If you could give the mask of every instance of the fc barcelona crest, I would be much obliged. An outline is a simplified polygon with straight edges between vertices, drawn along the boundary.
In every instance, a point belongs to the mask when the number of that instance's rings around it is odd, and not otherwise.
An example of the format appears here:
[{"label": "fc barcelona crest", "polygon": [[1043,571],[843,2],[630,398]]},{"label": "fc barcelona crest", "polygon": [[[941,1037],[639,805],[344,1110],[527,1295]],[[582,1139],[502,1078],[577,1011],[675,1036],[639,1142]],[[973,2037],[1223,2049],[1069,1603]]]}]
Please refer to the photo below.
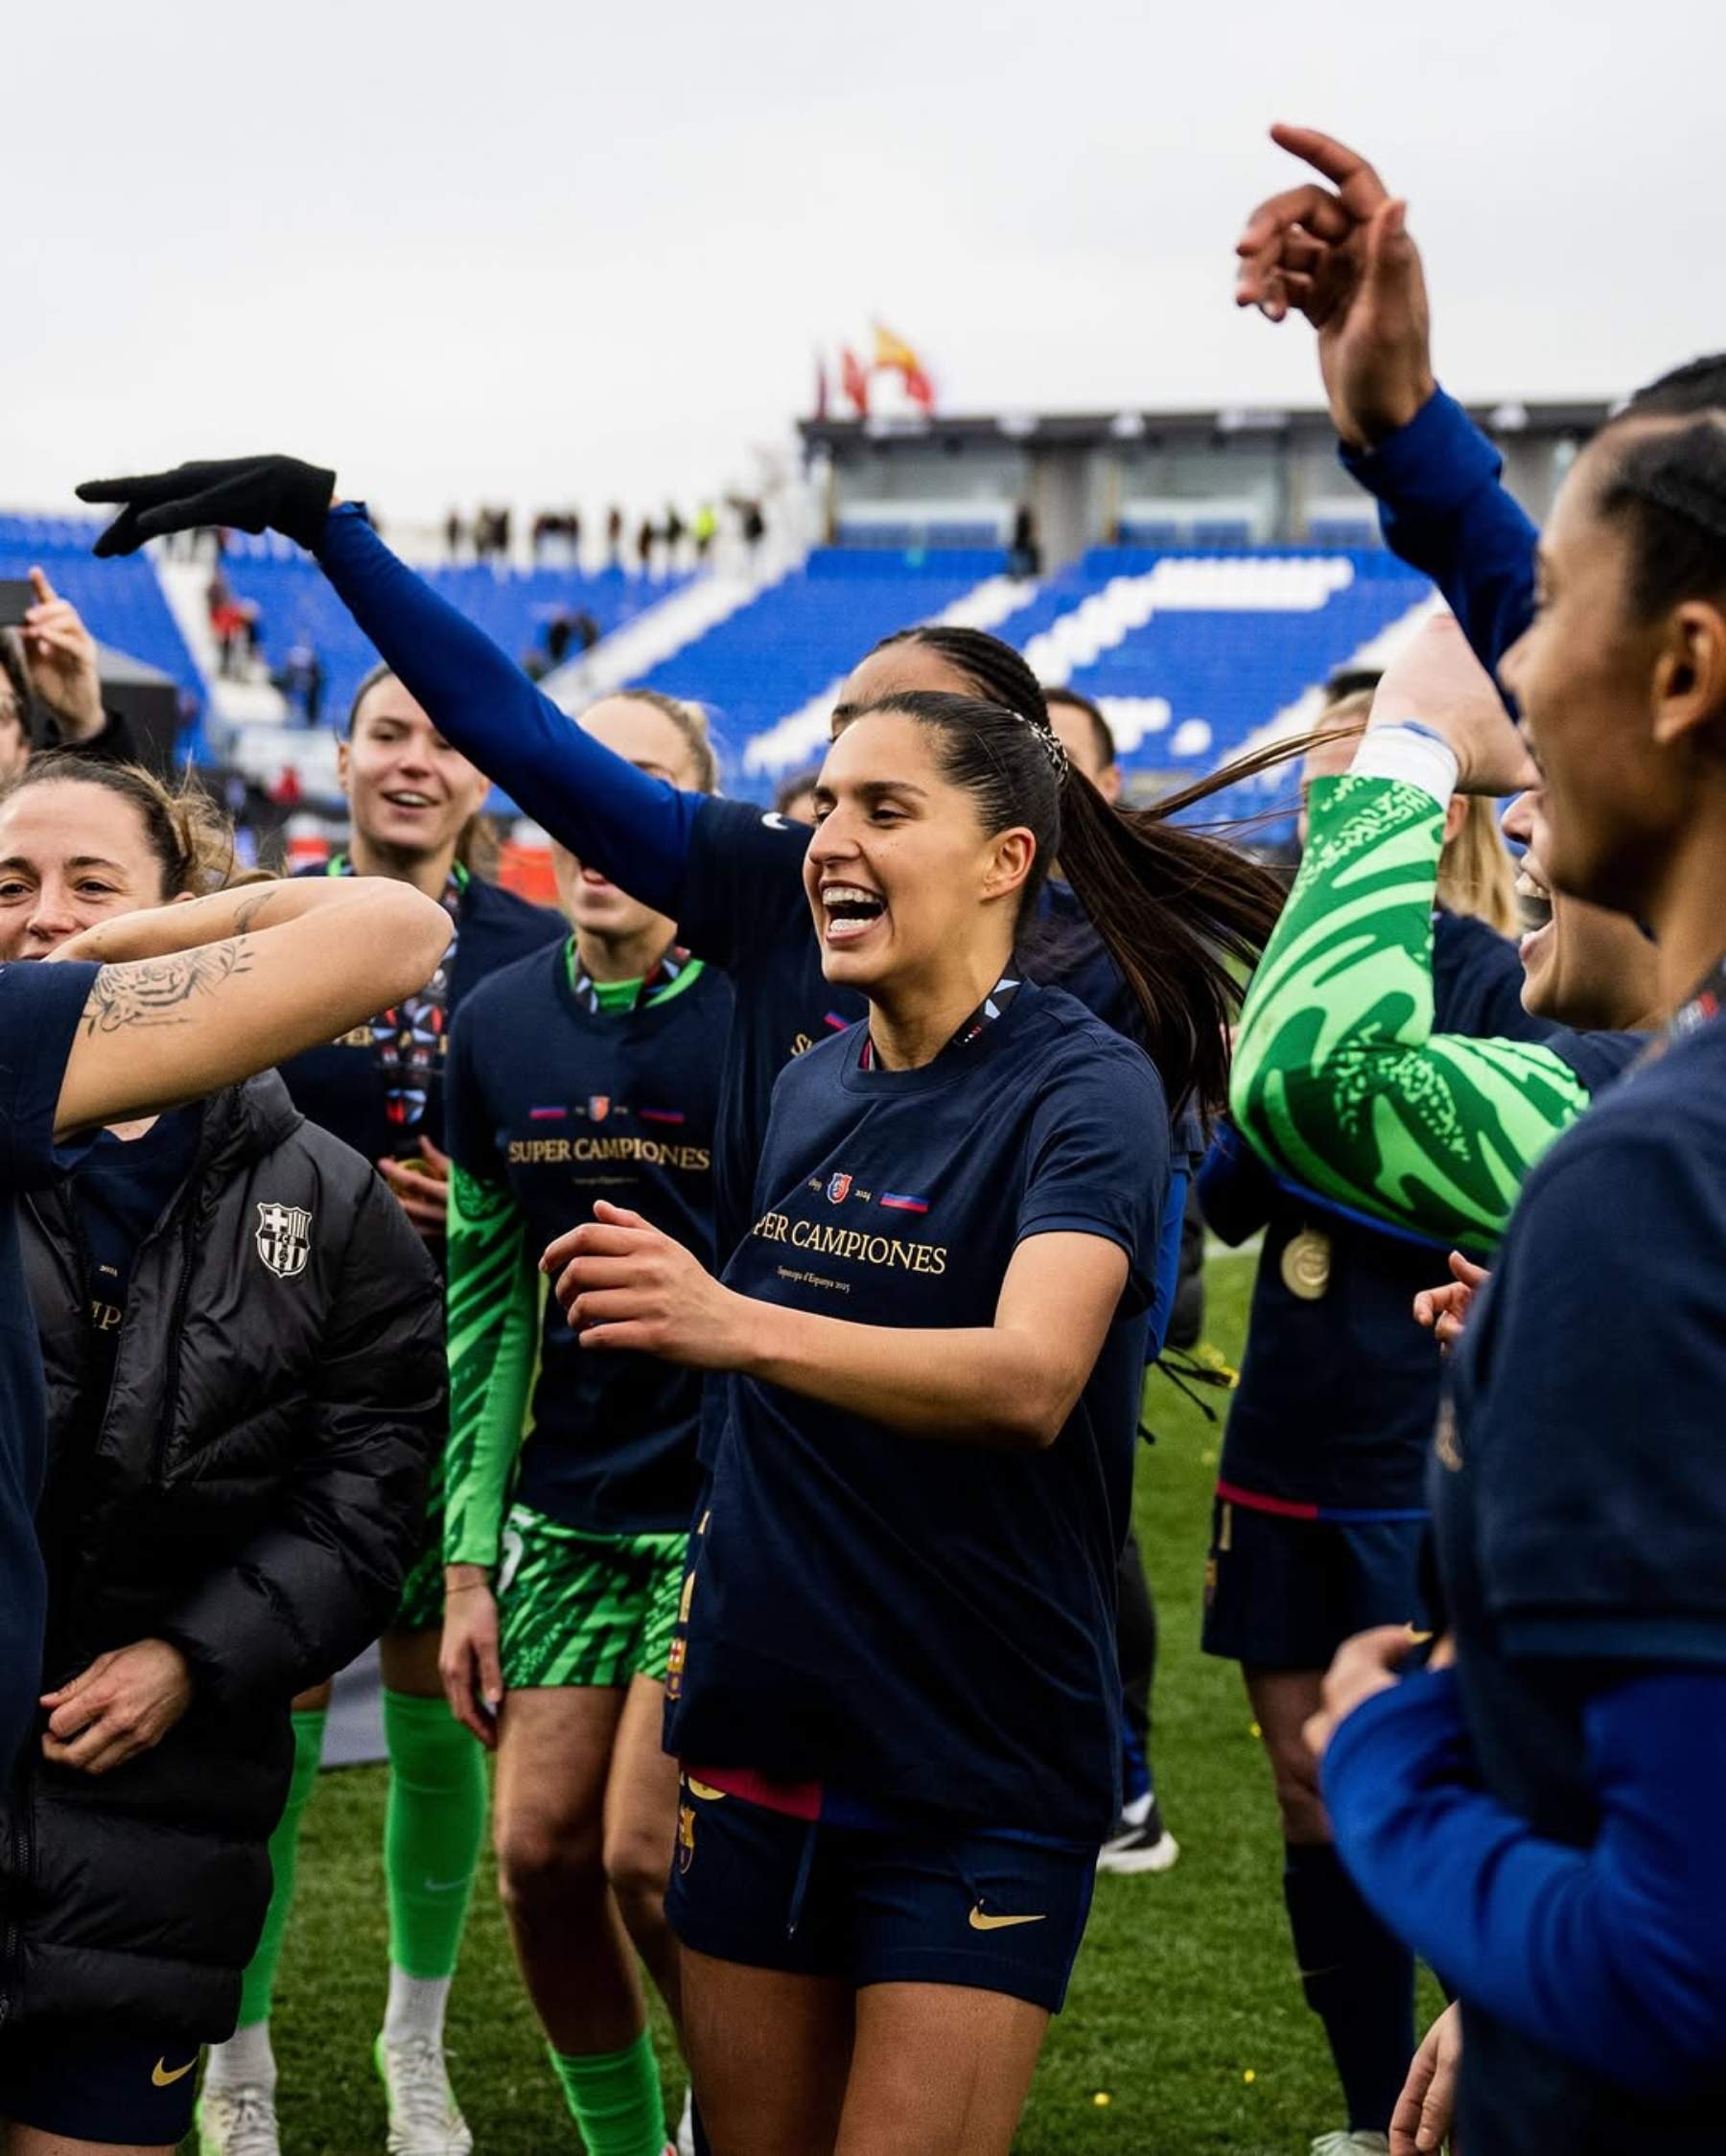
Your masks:
[{"label": "fc barcelona crest", "polygon": [[612,1104],[610,1095],[590,1095],[588,1099],[588,1110],[591,1119],[595,1122],[601,1122],[608,1118]]},{"label": "fc barcelona crest", "polygon": [[826,1195],[830,1202],[836,1205],[842,1204],[849,1195],[852,1185],[852,1177],[847,1173],[834,1173],[829,1179],[826,1186]]},{"label": "fc barcelona crest", "polygon": [[292,1278],[304,1272],[309,1258],[312,1213],[308,1208],[261,1202],[257,1208],[259,1218],[255,1240],[259,1255],[268,1269],[282,1278]]}]

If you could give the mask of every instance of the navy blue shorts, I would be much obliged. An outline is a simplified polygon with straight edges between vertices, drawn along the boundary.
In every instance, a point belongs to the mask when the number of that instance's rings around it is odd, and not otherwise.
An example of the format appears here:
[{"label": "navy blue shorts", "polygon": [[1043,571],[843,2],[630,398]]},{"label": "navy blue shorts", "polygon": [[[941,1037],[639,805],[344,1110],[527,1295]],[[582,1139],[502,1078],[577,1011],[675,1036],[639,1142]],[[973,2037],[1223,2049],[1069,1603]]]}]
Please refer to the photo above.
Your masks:
[{"label": "navy blue shorts", "polygon": [[999,1992],[1059,2012],[1087,1918],[1095,1878],[1096,1851],[938,1824],[874,1828],[791,1817],[685,1776],[680,1792],[679,1832],[666,1907],[671,1929],[687,1947],[715,1958],[795,1974],[839,1978],[858,1988],[881,1982],[930,1982]]},{"label": "navy blue shorts", "polygon": [[1214,1504],[1212,1542],[1207,1565],[1202,1644],[1206,1653],[1267,1669],[1324,1671],[1343,1639],[1371,1627],[1407,1622],[1423,1628],[1426,1614],[1419,1572],[1428,1524],[1424,1517],[1356,1521],[1298,1518],[1268,1513],[1221,1497]]},{"label": "navy blue shorts", "polygon": [[198,2050],[182,2042],[166,2043],[113,2030],[99,2023],[44,2021],[21,2024],[0,2037],[0,2118],[69,2139],[124,2144],[175,2146],[191,2131],[198,2081]]}]

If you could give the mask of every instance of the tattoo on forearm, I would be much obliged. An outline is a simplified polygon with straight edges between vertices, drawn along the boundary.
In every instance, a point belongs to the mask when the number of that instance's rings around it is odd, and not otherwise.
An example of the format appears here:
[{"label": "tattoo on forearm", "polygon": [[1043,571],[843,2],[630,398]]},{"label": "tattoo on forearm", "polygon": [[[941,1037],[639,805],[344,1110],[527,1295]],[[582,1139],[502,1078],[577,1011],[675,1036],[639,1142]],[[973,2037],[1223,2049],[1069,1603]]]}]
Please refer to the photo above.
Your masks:
[{"label": "tattoo on forearm", "polygon": [[242,938],[257,922],[280,887],[273,882],[260,887],[253,896],[242,902],[236,910],[231,934],[233,938]]},{"label": "tattoo on forearm", "polygon": [[158,958],[104,966],[96,976],[84,1007],[83,1021],[87,1035],[105,1034],[128,1025],[154,1025],[189,1022],[185,1007],[199,992],[214,992],[225,979],[249,970],[252,955],[246,936],[243,935]]}]

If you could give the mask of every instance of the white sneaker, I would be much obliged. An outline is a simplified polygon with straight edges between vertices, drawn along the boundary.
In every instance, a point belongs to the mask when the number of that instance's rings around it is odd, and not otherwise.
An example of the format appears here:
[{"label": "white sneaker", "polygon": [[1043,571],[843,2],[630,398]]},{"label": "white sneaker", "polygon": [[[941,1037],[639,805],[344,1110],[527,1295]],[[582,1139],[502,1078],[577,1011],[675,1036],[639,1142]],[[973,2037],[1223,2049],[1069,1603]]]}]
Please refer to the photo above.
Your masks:
[{"label": "white sneaker", "polygon": [[1122,1875],[1166,1872],[1177,1862],[1180,1847],[1167,1829],[1154,1796],[1145,1819],[1134,1821],[1123,1814],[1111,1835],[1102,1843],[1097,1862],[1098,1871]]},{"label": "white sneaker", "polygon": [[1385,2134],[1374,2131],[1339,2130],[1319,2135],[1311,2142],[1311,2156],[1388,2156],[1388,2141]]},{"label": "white sneaker", "polygon": [[386,2093],[388,2111],[387,2156],[472,2156],[474,2138],[454,2097],[441,2047],[426,2035],[387,2041],[381,2033],[374,2047],[374,2062]]},{"label": "white sneaker", "polygon": [[260,2084],[245,2083],[229,2087],[205,2085],[196,2108],[198,2156],[282,2156],[272,2092]]},{"label": "white sneaker", "polygon": [[675,2142],[675,2156],[695,2156],[693,2118],[693,2098],[691,2087],[687,2093],[677,2130]]}]

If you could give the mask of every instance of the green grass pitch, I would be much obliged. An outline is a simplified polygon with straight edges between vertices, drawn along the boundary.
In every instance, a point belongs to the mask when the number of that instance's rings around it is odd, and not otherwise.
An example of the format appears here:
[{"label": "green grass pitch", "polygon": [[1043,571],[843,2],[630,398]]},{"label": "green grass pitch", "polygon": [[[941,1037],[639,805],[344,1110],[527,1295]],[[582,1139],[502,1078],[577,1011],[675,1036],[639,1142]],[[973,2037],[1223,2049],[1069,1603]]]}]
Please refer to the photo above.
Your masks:
[{"label": "green grass pitch", "polygon": [[[1140,1451],[1134,1506],[1162,1628],[1154,1745],[1159,1793],[1182,1856],[1168,1875],[1102,1880],[1065,2012],[1054,2023],[1016,2144],[1023,2156],[1140,2156],[1195,2149],[1295,2156],[1313,2134],[1343,2122],[1321,2033],[1298,1995],[1280,1898],[1280,1846],[1268,1775],[1235,1669],[1201,1657],[1197,1641],[1219,1430],[1159,1378],[1152,1393],[1159,1444]],[[385,1930],[379,1852],[385,1778],[379,1768],[326,1774],[307,1813],[297,1903],[280,1979],[274,2029],[284,2148],[294,2156],[357,2156],[385,2146],[384,2105],[368,2061],[385,1992]],[[482,1876],[453,1996],[449,2038],[453,2076],[481,2156],[525,2156],[578,2147],[516,1973],[490,1876]],[[1232,1361],[1238,1359],[1253,1262],[1231,1255],[1211,1262],[1206,1334]],[[668,2088],[682,2088],[674,2051],[662,2045]]]}]

